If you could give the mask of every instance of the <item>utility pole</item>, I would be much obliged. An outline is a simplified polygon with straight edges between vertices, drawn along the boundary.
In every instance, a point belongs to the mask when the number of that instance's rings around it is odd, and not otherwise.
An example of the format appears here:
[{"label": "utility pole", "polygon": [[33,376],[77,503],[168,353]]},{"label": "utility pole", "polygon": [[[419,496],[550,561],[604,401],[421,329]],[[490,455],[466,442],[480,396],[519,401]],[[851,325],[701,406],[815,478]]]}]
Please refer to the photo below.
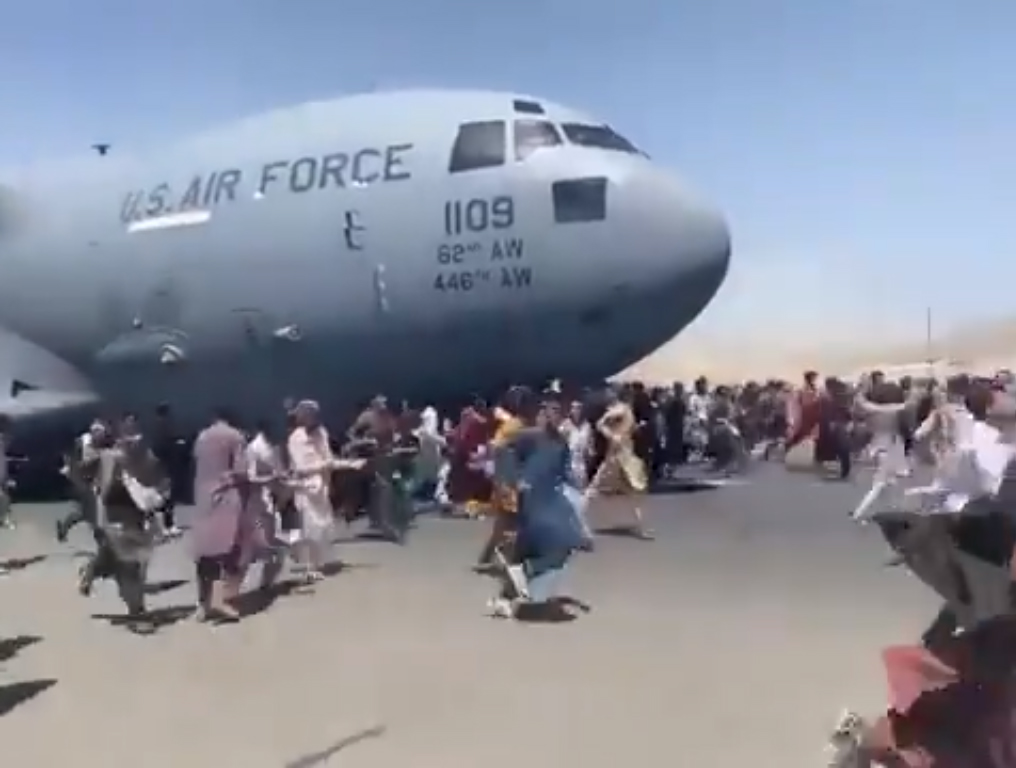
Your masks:
[{"label": "utility pole", "polygon": [[926,359],[929,370],[929,375],[933,374],[933,367],[935,362],[933,344],[933,328],[932,307],[927,306],[925,316],[925,341]]}]

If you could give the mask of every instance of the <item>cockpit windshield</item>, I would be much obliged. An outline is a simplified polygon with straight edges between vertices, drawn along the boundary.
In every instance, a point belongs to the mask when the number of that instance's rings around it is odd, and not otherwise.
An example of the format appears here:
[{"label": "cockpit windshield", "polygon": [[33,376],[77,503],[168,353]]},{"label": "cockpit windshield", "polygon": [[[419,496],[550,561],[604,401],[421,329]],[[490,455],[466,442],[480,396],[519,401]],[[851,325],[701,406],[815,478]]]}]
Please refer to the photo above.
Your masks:
[{"label": "cockpit windshield", "polygon": [[556,128],[551,122],[540,120],[516,120],[514,124],[514,134],[516,159],[520,161],[524,160],[540,148],[557,146],[562,144],[562,140]]},{"label": "cockpit windshield", "polygon": [[563,123],[561,127],[568,141],[573,144],[584,147],[597,148],[634,154],[644,154],[626,139],[618,134],[607,125],[594,125],[575,123]]},{"label": "cockpit windshield", "polygon": [[461,125],[453,147],[449,163],[449,173],[457,173],[501,166],[505,164],[507,128],[504,120],[466,123]]}]

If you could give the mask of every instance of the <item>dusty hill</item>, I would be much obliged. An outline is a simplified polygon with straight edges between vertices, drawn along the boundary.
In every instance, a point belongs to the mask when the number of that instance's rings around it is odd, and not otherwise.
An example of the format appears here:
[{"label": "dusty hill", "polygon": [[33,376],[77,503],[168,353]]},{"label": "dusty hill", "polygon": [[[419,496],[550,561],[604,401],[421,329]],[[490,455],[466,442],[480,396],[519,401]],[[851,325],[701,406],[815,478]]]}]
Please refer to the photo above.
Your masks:
[{"label": "dusty hill", "polygon": [[[859,333],[850,339],[819,339],[813,328],[804,342],[796,343],[781,339],[766,339],[759,333],[745,334],[745,338],[711,337],[690,332],[673,339],[654,353],[620,374],[620,378],[631,379],[635,378],[658,383],[690,379],[703,374],[715,380],[736,380],[777,376],[795,379],[808,368],[839,375],[847,375],[859,369],[903,365],[925,361],[929,355],[928,345],[924,339],[885,341],[884,334]],[[1016,368],[1016,315],[956,328],[944,333],[933,342],[930,353],[936,359],[947,358],[970,370],[992,371],[1002,367]]]}]

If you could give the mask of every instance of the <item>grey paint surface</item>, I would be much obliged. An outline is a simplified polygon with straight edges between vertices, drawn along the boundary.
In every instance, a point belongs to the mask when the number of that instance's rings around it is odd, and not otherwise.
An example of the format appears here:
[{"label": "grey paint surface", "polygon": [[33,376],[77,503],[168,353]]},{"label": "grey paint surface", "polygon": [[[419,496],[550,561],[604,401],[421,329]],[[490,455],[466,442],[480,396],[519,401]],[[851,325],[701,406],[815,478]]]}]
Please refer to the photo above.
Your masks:
[{"label": "grey paint surface", "polygon": [[[527,740],[525,763],[534,767],[637,765],[773,766],[807,768],[820,764],[826,729],[843,705],[873,710],[885,700],[878,649],[914,637],[932,613],[934,601],[912,577],[880,566],[885,551],[874,534],[845,520],[860,489],[824,483],[762,466],[749,485],[705,493],[652,498],[645,507],[659,538],[653,544],[604,535],[595,553],[577,558],[567,591],[591,604],[593,611],[566,625],[511,625],[481,615],[492,585],[467,571],[482,537],[482,525],[426,519],[405,550],[378,544],[340,543],[335,550],[351,567],[321,585],[314,596],[293,595],[239,626],[213,629],[183,622],[147,639],[129,635],[88,614],[120,610],[108,585],[89,601],[73,595],[73,560],[49,538],[55,507],[21,507],[18,532],[0,535],[0,555],[59,553],[0,582],[0,608],[5,634],[39,634],[45,638],[4,665],[3,684],[49,676],[58,684],[0,719],[0,741],[22,766],[245,766],[273,768],[289,765],[506,767],[518,764],[517,739]],[[158,553],[152,579],[190,577],[183,544]],[[155,598],[155,605],[190,602],[190,585]],[[595,516],[605,526],[618,520],[607,507]]]},{"label": "grey paint surface", "polygon": [[[394,396],[494,390],[510,383],[552,377],[602,379],[642,357],[689,324],[709,302],[727,274],[731,240],[722,216],[644,155],[568,145],[541,149],[519,161],[512,150],[513,124],[515,94],[480,91],[423,91],[376,94],[312,103],[243,120],[173,144],[148,157],[133,157],[119,152],[7,181],[0,216],[0,387],[14,378],[56,393],[89,393],[144,412],[160,401],[172,402],[181,418],[199,420],[217,403],[260,416],[289,396],[314,397],[336,408],[384,390]],[[449,174],[449,159],[461,124],[487,120],[508,120],[507,163],[499,167]],[[554,181],[606,177],[607,213],[605,221],[555,224],[551,190]],[[448,235],[445,206],[506,197],[515,200],[512,226]],[[291,171],[342,153],[371,163],[354,184],[348,168],[341,187],[319,172],[314,190],[294,193]],[[548,121],[600,124],[599,120],[542,99]],[[193,182],[205,191],[212,176],[239,181],[205,200],[186,196]],[[436,279],[469,273],[472,290],[435,290]],[[504,288],[503,270],[529,269],[531,286]],[[521,243],[521,255],[507,260],[494,257],[511,239]],[[28,412],[26,406],[0,396],[0,411]],[[461,248],[459,261],[441,264],[442,252]],[[283,331],[298,328],[298,341]]]}]

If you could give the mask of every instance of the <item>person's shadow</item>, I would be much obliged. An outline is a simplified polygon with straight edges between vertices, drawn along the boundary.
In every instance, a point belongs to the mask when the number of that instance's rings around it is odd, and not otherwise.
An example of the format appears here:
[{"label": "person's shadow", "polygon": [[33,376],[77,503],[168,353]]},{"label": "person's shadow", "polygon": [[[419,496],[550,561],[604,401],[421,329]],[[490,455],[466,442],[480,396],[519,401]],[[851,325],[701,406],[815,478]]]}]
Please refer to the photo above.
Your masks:
[{"label": "person's shadow", "polygon": [[329,762],[332,757],[342,751],[363,741],[382,737],[386,732],[387,728],[383,724],[356,733],[346,737],[326,748],[319,751],[302,756],[285,764],[283,768],[315,768]]},{"label": "person's shadow", "polygon": [[31,635],[19,635],[15,637],[0,639],[0,663],[8,661],[15,657],[23,650],[42,641],[42,637]]},{"label": "person's shadow", "polygon": [[26,558],[15,558],[0,561],[0,570],[5,570],[9,572],[21,571],[33,565],[41,563],[47,559],[48,555],[37,555]]},{"label": "person's shadow", "polygon": [[273,606],[275,602],[298,591],[302,585],[300,581],[295,579],[284,579],[275,582],[270,586],[244,592],[231,601],[241,618],[248,618],[263,613]]},{"label": "person's shadow", "polygon": [[600,527],[594,529],[595,536],[604,536],[618,538],[625,538],[639,540],[646,540],[646,535],[641,533],[635,525],[614,525],[610,526]]},{"label": "person's shadow", "polygon": [[56,684],[58,680],[52,679],[40,679],[4,685],[0,685],[0,717],[7,715],[18,706],[25,703]]},{"label": "person's shadow", "polygon": [[125,614],[111,614],[99,613],[90,615],[92,619],[103,620],[115,627],[124,627],[136,634],[143,635],[155,634],[162,629],[176,624],[187,619],[194,614],[196,607],[192,604],[182,604],[148,610],[142,617],[132,617]]},{"label": "person's shadow", "polygon": [[[0,685],[0,717],[4,716],[21,704],[26,702],[54,685],[57,681],[53,679],[41,679],[4,685]],[[42,641],[41,636],[29,635],[19,635],[9,638],[0,639],[0,663],[6,662],[14,658],[22,651]]]},{"label": "person's shadow", "polygon": [[584,602],[570,596],[559,596],[541,604],[530,604],[522,603],[516,609],[516,621],[533,624],[556,624],[569,623],[576,620],[580,614],[589,614],[592,610],[591,606]]},{"label": "person's shadow", "polygon": [[181,579],[164,580],[147,583],[144,588],[146,595],[154,595],[161,594],[175,590],[188,584],[187,580]]}]

